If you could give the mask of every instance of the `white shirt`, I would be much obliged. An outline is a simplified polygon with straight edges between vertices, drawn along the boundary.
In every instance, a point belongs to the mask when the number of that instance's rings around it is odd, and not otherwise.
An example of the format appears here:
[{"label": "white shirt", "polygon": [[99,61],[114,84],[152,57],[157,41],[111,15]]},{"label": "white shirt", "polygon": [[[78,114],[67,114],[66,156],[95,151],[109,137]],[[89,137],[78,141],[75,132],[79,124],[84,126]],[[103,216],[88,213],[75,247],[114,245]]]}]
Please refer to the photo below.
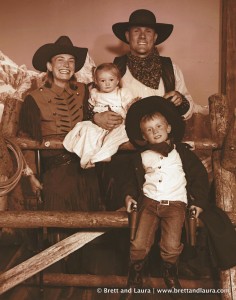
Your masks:
[{"label": "white shirt", "polygon": [[90,93],[90,99],[88,100],[90,104],[94,107],[93,111],[98,113],[102,112],[107,111],[110,109],[115,112],[119,114],[125,119],[127,111],[128,108],[132,101],[133,100],[132,95],[128,89],[124,88],[117,88],[111,92],[107,93],[104,93],[99,91],[95,88],[92,89]]},{"label": "white shirt", "polygon": [[160,154],[156,152],[151,150],[147,150],[141,153],[142,161],[145,172],[145,182],[143,186],[143,193],[148,197],[154,200],[161,201],[159,200],[181,201],[187,203],[187,197],[186,184],[187,184],[184,171],[183,172],[182,162],[180,157],[177,151],[174,148],[168,155],[168,157],[165,157]]},{"label": "white shirt", "polygon": [[[122,78],[121,82],[121,86],[129,89],[133,96],[133,98],[139,97],[143,98],[151,96],[159,96],[163,97],[165,93],[164,83],[161,77],[159,87],[157,90],[146,86],[139,81],[133,77],[130,71],[127,66],[125,75]],[[189,101],[190,107],[188,111],[184,116],[185,119],[189,119],[192,116],[193,112],[194,104],[193,100],[186,87],[184,79],[182,72],[178,66],[174,64],[173,65],[174,72],[175,78],[175,90],[181,93]]]}]

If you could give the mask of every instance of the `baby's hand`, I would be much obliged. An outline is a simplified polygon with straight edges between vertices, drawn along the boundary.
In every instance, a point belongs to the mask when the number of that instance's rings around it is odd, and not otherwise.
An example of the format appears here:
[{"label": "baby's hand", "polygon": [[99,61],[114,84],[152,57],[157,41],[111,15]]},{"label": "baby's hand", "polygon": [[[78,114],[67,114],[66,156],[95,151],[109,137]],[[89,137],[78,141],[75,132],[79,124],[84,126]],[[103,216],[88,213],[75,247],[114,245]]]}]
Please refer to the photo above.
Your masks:
[{"label": "baby's hand", "polygon": [[137,206],[137,201],[134,200],[131,196],[127,195],[125,199],[125,203],[127,212],[130,213],[132,212],[132,204],[136,204]]}]

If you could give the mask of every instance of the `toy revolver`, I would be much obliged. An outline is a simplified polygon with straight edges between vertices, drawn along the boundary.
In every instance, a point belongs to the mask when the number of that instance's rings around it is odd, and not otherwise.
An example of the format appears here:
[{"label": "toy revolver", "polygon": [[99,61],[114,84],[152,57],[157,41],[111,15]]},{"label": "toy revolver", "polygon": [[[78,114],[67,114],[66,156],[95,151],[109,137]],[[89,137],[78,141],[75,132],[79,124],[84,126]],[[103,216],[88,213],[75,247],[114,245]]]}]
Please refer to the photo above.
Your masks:
[{"label": "toy revolver", "polygon": [[197,220],[195,216],[196,214],[196,209],[191,209],[190,211],[189,209],[188,220],[188,225],[187,223],[188,229],[188,241],[191,246],[195,246],[196,244],[196,236]]},{"label": "toy revolver", "polygon": [[132,210],[130,216],[130,238],[132,242],[135,238],[136,231],[137,215],[137,204],[132,204],[131,208]]}]

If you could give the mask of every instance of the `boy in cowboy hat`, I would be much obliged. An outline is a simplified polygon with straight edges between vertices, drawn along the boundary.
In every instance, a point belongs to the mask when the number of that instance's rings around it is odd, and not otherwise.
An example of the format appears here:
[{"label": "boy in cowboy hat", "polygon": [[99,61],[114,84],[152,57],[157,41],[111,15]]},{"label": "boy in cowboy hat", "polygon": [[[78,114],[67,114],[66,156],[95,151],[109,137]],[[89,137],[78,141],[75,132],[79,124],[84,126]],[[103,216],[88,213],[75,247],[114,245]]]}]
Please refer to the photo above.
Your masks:
[{"label": "boy in cowboy hat", "polygon": [[152,96],[138,101],[131,106],[127,114],[126,123],[127,134],[131,142],[141,149],[133,157],[125,173],[126,179],[123,190],[127,210],[130,214],[132,204],[138,204],[138,221],[135,239],[131,241],[130,250],[130,263],[128,285],[133,287],[142,285],[142,272],[144,263],[154,242],[156,230],[161,226],[160,252],[163,263],[163,278],[168,288],[181,288],[177,274],[177,264],[179,256],[183,248],[181,241],[182,228],[184,223],[187,202],[191,209],[196,209],[196,218],[207,207],[208,189],[208,178],[207,173],[203,165],[196,155],[190,150],[188,145],[181,143],[184,133],[184,123],[173,103],[161,97]]}]

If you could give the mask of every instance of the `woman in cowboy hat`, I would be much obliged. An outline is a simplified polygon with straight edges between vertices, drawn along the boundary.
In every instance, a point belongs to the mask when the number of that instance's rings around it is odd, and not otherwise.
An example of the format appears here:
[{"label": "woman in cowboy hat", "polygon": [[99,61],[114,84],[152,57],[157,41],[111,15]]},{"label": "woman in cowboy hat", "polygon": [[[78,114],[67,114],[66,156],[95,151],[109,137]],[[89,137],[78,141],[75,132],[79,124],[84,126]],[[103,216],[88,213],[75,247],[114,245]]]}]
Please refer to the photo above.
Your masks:
[{"label": "woman in cowboy hat", "polygon": [[[78,71],[83,67],[86,57],[88,49],[74,46],[68,36],[61,36],[53,43],[49,43],[42,46],[36,51],[33,57],[33,65],[38,71],[47,72],[47,77],[44,85],[27,95],[21,108],[19,126],[20,132],[26,134],[31,138],[41,143],[48,136],[55,137],[60,136],[64,137],[74,126],[78,122],[87,118],[87,105],[88,93],[85,84],[77,82],[74,73]],[[32,191],[35,193],[42,189],[45,210],[61,210],[65,211],[72,210],[92,210],[96,208],[98,196],[98,191],[95,170],[81,170],[78,157],[66,151],[67,150],[44,150],[40,151],[42,164],[42,172],[40,179],[35,175],[36,171],[32,171],[29,175]],[[32,151],[28,151],[26,157],[29,163],[32,161]],[[36,170],[33,165],[31,170]]]},{"label": "woman in cowboy hat", "polygon": [[187,202],[191,209],[196,209],[196,218],[206,208],[209,188],[207,172],[198,157],[190,150],[188,145],[181,143],[185,128],[184,123],[173,103],[161,97],[151,96],[138,101],[131,106],[127,114],[126,123],[126,131],[131,142],[136,145],[141,145],[138,152],[134,154],[126,170],[123,191],[127,210],[130,214],[132,204],[138,204],[138,221],[136,235],[130,246],[130,266],[128,282],[129,287],[136,287],[142,285],[142,271],[145,261],[154,242],[156,230],[161,226],[160,252],[163,263],[163,277],[167,287],[181,289],[177,274],[177,262],[183,248],[181,241],[182,228],[184,224]]}]

